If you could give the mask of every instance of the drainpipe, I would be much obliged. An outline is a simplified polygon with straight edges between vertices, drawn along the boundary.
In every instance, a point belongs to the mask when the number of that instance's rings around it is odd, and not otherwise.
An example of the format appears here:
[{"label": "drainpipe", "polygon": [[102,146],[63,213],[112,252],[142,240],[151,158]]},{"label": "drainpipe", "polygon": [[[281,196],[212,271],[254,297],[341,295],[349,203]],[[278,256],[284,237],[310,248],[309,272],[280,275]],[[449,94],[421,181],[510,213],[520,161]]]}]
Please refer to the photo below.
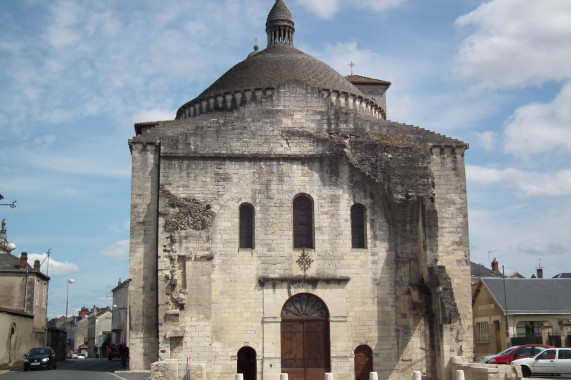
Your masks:
[{"label": "drainpipe", "polygon": [[25,288],[25,293],[23,307],[23,311],[25,314],[26,310],[27,303],[28,285],[28,277],[29,271],[30,270],[26,269],[26,274],[25,283],[26,281]]}]

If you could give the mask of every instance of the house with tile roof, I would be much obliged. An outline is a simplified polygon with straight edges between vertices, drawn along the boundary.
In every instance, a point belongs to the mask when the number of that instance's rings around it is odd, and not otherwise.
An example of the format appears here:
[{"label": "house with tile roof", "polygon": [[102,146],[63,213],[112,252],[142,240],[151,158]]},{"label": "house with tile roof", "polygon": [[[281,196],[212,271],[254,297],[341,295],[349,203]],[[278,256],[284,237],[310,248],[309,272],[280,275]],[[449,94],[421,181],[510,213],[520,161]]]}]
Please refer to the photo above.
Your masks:
[{"label": "house with tile roof", "polygon": [[477,291],[473,295],[474,337],[474,353],[476,357],[498,352],[510,346],[530,343],[547,344],[562,347],[571,347],[571,279],[563,278],[544,279],[540,278],[481,278]]},{"label": "house with tile roof", "polygon": [[46,346],[48,287],[50,278],[40,271],[40,260],[35,261],[33,267],[28,264],[28,254],[22,251],[20,257],[14,256],[11,252],[16,248],[14,244],[7,241],[5,220],[3,220],[0,232],[0,366],[13,366],[22,363],[24,356],[31,347]]}]

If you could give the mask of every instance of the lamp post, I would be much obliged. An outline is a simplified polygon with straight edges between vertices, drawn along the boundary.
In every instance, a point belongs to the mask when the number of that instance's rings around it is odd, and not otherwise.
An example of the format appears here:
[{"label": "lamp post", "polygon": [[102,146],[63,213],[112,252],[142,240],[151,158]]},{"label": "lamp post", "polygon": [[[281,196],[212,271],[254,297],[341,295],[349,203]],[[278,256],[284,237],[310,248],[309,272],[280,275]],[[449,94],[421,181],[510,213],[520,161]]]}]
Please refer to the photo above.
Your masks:
[{"label": "lamp post", "polygon": [[75,282],[74,279],[69,279],[67,282],[67,287],[66,304],[66,323],[67,321],[68,313],[68,309],[69,291],[69,285],[74,283]]}]

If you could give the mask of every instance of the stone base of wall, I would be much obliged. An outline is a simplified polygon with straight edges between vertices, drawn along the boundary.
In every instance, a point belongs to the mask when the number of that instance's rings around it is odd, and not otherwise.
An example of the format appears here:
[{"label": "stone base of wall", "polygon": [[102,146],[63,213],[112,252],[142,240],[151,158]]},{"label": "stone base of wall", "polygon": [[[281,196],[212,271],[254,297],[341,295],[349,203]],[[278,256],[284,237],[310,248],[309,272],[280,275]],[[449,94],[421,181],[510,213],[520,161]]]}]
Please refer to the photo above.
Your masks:
[{"label": "stone base of wall", "polygon": [[[172,359],[152,363],[151,368],[151,380],[185,380],[186,378],[187,365],[186,361]],[[205,378],[204,364],[192,364],[190,371],[190,379],[195,380],[204,380]]]},{"label": "stone base of wall", "polygon": [[486,364],[478,363],[462,363],[454,362],[452,366],[453,374],[452,378],[453,380],[457,370],[463,370],[465,379],[474,380],[519,380],[523,378],[520,366]]}]

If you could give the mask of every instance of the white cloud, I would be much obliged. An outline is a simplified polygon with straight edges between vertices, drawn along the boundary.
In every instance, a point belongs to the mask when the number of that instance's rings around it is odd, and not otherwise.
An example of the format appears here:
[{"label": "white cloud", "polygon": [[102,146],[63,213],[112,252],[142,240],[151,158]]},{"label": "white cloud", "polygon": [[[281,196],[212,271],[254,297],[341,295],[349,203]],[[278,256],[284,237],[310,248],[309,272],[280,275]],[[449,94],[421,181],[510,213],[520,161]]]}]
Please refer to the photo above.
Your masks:
[{"label": "white cloud", "polygon": [[547,243],[539,244],[522,244],[517,246],[518,250],[524,253],[536,256],[564,255],[568,253],[568,249],[559,243]]},{"label": "white cloud", "polygon": [[57,139],[56,136],[52,135],[42,135],[35,138],[34,141],[36,144],[45,145],[50,145],[54,143]]},{"label": "white cloud", "polygon": [[456,71],[463,77],[478,81],[480,86],[489,88],[520,87],[532,84],[538,84],[551,80],[560,80],[571,77],[571,2],[567,0],[538,1],[534,0],[492,0],[481,5],[474,11],[458,18],[455,24],[460,27],[473,27],[473,32],[464,41],[456,59]]},{"label": "white cloud", "polygon": [[571,196],[571,170],[564,170],[544,173],[530,172],[512,168],[503,169],[487,168],[470,165],[466,167],[467,175],[467,181],[485,185],[499,184],[503,187],[508,187],[518,198],[539,197],[566,197]]},{"label": "white cloud", "polygon": [[340,6],[340,0],[313,0],[309,1],[305,0],[298,0],[297,4],[303,7],[308,11],[314,13],[319,17],[325,19],[329,19],[339,10]]},{"label": "white cloud", "polygon": [[534,103],[526,105],[516,110],[504,132],[506,142],[505,151],[520,157],[525,157],[534,154],[548,153],[552,154],[559,152],[567,154],[571,154],[571,100],[571,81],[565,84],[561,91],[551,103]]},{"label": "white cloud", "polygon": [[396,7],[406,0],[354,0],[350,2],[341,3],[341,0],[313,0],[309,1],[305,0],[298,0],[297,5],[301,6],[309,12],[311,12],[323,19],[330,19],[340,10],[341,6],[346,7],[354,7],[367,10],[376,11],[381,11]]},{"label": "white cloud", "polygon": [[100,252],[98,254],[99,257],[114,259],[119,260],[125,260],[129,258],[129,240],[121,240],[123,241],[118,241],[112,244],[104,249]]},{"label": "white cloud", "polygon": [[39,260],[41,264],[41,272],[49,275],[50,276],[60,276],[67,275],[79,272],[79,268],[76,264],[65,261],[61,262],[57,260],[55,260],[51,255],[48,261],[46,252],[41,254],[28,254],[28,263],[33,266],[35,260]]},{"label": "white cloud", "polygon": [[75,29],[78,23],[82,18],[81,16],[83,12],[73,0],[61,0],[53,3],[50,10],[52,14],[53,22],[47,30],[46,37],[50,45],[56,48],[69,48],[77,45],[80,40],[80,36]]},{"label": "white cloud", "polygon": [[497,133],[492,131],[484,131],[486,132],[478,133],[476,134],[478,138],[479,142],[486,151],[490,152],[494,150],[496,146],[497,140]]},{"label": "white cloud", "polygon": [[149,110],[144,110],[136,112],[133,116],[133,123],[139,122],[152,121],[157,121],[172,120],[176,117],[176,112],[172,110],[156,109],[151,109]]},{"label": "white cloud", "polygon": [[396,7],[406,0],[355,0],[356,6],[360,8],[369,9],[375,11],[380,11]]}]

